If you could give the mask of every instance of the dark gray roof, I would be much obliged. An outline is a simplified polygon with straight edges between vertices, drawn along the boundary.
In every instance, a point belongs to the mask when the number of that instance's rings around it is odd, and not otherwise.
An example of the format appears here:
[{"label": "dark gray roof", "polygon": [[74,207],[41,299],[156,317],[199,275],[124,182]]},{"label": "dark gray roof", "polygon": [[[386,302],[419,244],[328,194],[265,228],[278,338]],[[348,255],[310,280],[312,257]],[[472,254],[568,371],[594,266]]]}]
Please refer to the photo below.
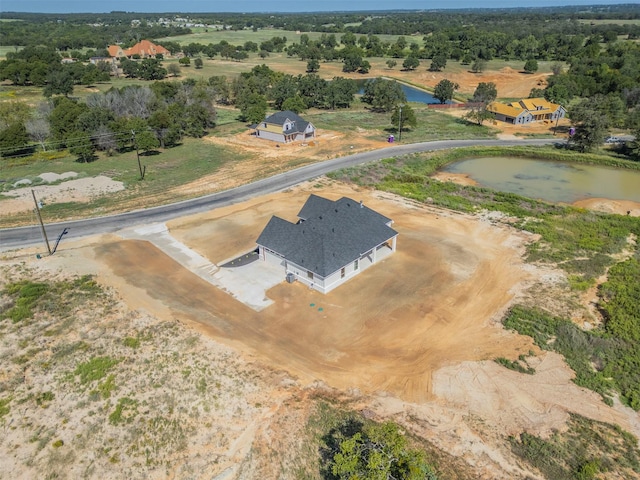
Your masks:
[{"label": "dark gray roof", "polygon": [[265,119],[266,123],[276,124],[282,126],[288,120],[294,123],[294,127],[291,131],[291,133],[298,132],[304,132],[310,122],[307,121],[292,111],[287,110],[274,113]]},{"label": "dark gray roof", "polygon": [[363,254],[397,235],[397,232],[388,226],[390,219],[349,198],[344,197],[334,202],[312,194],[298,215],[302,220],[295,225],[274,215],[257,240],[258,244],[281,255],[287,260],[292,262],[323,277],[327,276],[352,262]]}]

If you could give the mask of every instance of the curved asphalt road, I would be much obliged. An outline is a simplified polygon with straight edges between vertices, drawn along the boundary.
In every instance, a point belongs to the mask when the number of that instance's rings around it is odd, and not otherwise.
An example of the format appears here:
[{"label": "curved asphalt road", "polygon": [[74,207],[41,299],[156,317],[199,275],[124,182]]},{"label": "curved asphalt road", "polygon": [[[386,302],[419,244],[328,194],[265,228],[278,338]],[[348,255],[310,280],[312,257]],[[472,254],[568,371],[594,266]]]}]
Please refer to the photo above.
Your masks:
[{"label": "curved asphalt road", "polygon": [[[240,202],[246,199],[282,190],[299,183],[339,169],[382,159],[420,152],[471,146],[486,146],[545,145],[557,142],[557,139],[528,139],[524,140],[450,140],[398,145],[312,164],[248,184],[224,191],[181,202],[109,216],[49,224],[45,225],[52,248],[57,236],[66,228],[70,229],[64,238],[78,238],[97,234],[114,232],[121,229],[141,224],[165,222],[171,219],[190,214],[198,213]],[[0,251],[29,246],[42,242],[40,226],[35,226],[6,229],[0,229]]]}]

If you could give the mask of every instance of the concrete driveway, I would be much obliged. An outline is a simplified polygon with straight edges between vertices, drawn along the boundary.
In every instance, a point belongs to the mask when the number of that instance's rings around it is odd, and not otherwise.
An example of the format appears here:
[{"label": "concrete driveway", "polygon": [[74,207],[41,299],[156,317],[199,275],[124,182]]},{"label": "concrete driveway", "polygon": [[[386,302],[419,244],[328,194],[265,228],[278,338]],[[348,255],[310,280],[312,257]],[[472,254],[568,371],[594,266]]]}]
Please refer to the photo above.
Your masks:
[{"label": "concrete driveway", "polygon": [[172,236],[164,223],[158,223],[120,231],[119,234],[124,238],[148,241],[165,254],[204,280],[227,293],[254,310],[259,311],[271,305],[273,301],[266,296],[266,291],[285,280],[285,273],[281,268],[263,261],[258,260],[242,266],[226,268],[220,267],[176,239]]}]

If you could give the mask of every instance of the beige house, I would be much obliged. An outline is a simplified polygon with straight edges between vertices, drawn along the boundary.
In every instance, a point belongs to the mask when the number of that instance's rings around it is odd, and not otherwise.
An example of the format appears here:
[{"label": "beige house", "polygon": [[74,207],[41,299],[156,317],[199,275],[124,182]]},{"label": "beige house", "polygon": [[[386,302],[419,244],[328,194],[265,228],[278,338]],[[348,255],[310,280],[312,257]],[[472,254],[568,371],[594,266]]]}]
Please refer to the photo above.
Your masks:
[{"label": "beige house", "polygon": [[512,124],[527,124],[532,122],[547,121],[554,122],[566,116],[566,109],[561,105],[552,103],[543,98],[528,98],[506,104],[496,102],[492,102],[487,106],[487,110],[495,115],[496,120]]},{"label": "beige house", "polygon": [[315,127],[309,122],[305,120],[295,113],[291,111],[281,111],[268,116],[265,120],[254,126],[257,137],[262,138],[281,143],[287,143],[299,140],[305,140],[315,138]]}]

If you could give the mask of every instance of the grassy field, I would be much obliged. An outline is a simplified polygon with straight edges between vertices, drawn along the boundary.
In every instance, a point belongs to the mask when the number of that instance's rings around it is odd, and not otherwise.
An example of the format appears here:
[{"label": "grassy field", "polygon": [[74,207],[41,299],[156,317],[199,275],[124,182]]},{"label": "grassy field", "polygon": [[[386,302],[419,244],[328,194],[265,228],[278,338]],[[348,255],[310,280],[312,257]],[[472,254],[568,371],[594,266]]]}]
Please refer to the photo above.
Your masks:
[{"label": "grassy field", "polygon": [[[161,204],[188,198],[190,193],[174,191],[175,188],[216,172],[228,162],[242,161],[243,157],[236,152],[232,152],[215,145],[192,139],[186,139],[181,146],[151,156],[141,156],[141,162],[146,168],[145,180],[140,182],[135,150],[111,157],[103,156],[92,162],[79,164],[71,155],[51,161],[43,161],[5,166],[2,172],[5,188],[11,188],[12,183],[17,179],[23,178],[32,180],[34,186],[42,183],[36,176],[45,172],[62,173],[72,171],[77,172],[80,177],[93,177],[103,175],[124,183],[125,189],[106,197],[98,198],[86,204],[70,203],[60,203],[49,205],[43,210],[48,222],[69,218],[76,218],[110,213]],[[23,215],[1,215],[0,226],[10,226],[24,221]]]},{"label": "grassy field", "polygon": [[[248,30],[235,31],[231,30],[215,30],[202,27],[192,28],[193,34],[170,37],[158,38],[159,43],[164,40],[177,42],[182,45],[193,43],[207,44],[211,43],[218,44],[222,39],[234,45],[243,45],[246,41],[251,41],[259,44],[274,37],[286,37],[287,41],[287,45],[294,43],[299,43],[301,35],[304,34],[308,36],[310,40],[319,40],[323,34],[319,32],[300,32],[277,29],[264,28],[256,31]],[[400,35],[386,35],[376,35],[381,41],[386,42],[394,43]],[[404,36],[409,43],[416,43],[423,47],[422,35],[416,36]],[[342,34],[335,34],[336,39],[339,41]]]},{"label": "grassy field", "polygon": [[640,25],[640,19],[584,19],[582,20],[578,20],[579,23],[597,25],[608,25],[612,24],[619,25]]}]

